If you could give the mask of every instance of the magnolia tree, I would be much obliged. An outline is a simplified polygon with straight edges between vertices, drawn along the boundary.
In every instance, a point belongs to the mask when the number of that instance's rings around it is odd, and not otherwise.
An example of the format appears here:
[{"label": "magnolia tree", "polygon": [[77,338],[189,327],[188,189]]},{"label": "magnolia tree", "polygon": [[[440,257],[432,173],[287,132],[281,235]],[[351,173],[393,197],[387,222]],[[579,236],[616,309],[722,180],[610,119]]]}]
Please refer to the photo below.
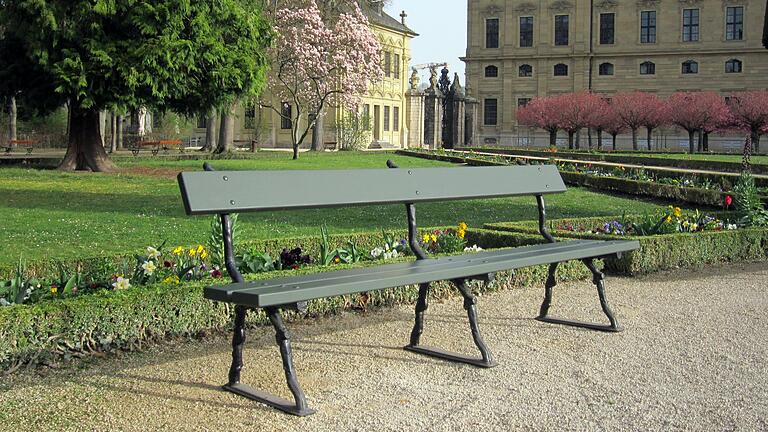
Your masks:
[{"label": "magnolia tree", "polygon": [[687,131],[689,135],[689,153],[695,153],[695,144],[694,135],[697,131],[712,130],[729,123],[730,117],[730,112],[722,97],[717,92],[676,92],[666,101],[669,121]]},{"label": "magnolia tree", "polygon": [[[560,95],[550,98],[549,103],[553,105],[557,111],[557,119],[559,128],[568,133],[568,143],[569,149],[574,149],[574,140],[575,134],[585,127],[589,127],[595,112],[599,111],[603,102],[600,96],[587,92],[579,92]],[[579,148],[577,143],[575,149]]]},{"label": "magnolia tree", "polygon": [[261,101],[262,107],[274,110],[291,128],[291,137],[294,159],[298,159],[298,149],[329,106],[355,107],[371,83],[381,79],[383,75],[379,54],[380,46],[357,2],[353,0],[346,0],[345,5],[335,9],[339,13],[322,13],[315,0],[282,1],[275,13],[276,42],[270,52],[272,68],[267,84],[274,102]]},{"label": "magnolia tree", "polygon": [[[732,125],[736,128],[749,134],[750,140],[755,152],[759,152],[760,135],[768,132],[768,90],[753,91],[736,93],[731,97],[729,106],[731,114]],[[748,159],[752,149],[747,146],[745,153]]]},{"label": "magnolia tree", "polygon": [[549,143],[550,147],[557,147],[557,133],[560,128],[559,115],[558,107],[553,98],[538,98],[534,98],[523,107],[518,108],[516,115],[518,123],[525,126],[541,128],[549,133]]}]

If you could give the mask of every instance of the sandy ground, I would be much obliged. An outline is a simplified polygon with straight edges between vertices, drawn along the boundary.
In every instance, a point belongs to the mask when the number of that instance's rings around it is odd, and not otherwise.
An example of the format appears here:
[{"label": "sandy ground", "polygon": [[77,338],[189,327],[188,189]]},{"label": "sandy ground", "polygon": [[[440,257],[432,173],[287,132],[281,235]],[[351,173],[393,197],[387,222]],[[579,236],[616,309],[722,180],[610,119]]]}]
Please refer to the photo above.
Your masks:
[{"label": "sandy ground", "polygon": [[[490,369],[448,363],[403,351],[413,318],[410,306],[293,324],[295,359],[301,383],[316,414],[302,419],[289,416],[220,390],[231,358],[227,340],[222,337],[160,346],[145,352],[108,358],[58,370],[37,370],[0,378],[0,431],[92,430],[97,431],[279,431],[302,431],[613,430],[768,430],[767,306],[768,266],[764,263],[664,273],[638,279],[608,278],[608,295],[625,332],[608,334],[533,321],[543,290],[515,289],[479,298],[481,329],[500,366]],[[250,330],[243,382],[287,396],[271,327]],[[473,348],[460,299],[430,305],[423,342],[469,353]],[[602,320],[593,286],[585,282],[557,286],[552,314],[560,317]]]}]

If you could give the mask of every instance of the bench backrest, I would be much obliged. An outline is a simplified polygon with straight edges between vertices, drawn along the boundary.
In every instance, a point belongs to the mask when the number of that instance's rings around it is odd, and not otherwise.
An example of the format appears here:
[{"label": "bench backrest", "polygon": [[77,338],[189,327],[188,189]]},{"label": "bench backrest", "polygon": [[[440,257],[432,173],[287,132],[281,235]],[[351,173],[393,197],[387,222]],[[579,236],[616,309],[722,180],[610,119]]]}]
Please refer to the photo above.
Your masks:
[{"label": "bench backrest", "polygon": [[563,192],[566,188],[556,167],[552,165],[533,166],[435,168],[311,171],[234,171],[184,172],[177,175],[186,212],[191,215],[222,213],[350,206],[491,198],[524,195],[540,195]]}]

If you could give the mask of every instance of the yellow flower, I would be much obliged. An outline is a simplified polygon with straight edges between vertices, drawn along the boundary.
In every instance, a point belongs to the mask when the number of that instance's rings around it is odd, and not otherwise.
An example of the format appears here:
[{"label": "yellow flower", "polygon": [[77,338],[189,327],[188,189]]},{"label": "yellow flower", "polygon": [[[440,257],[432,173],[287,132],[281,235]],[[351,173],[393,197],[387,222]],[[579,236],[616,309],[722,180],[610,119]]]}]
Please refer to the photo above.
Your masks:
[{"label": "yellow flower", "polygon": [[196,249],[192,248],[190,248],[188,252],[188,254],[191,258],[192,257],[196,256],[197,252]]},{"label": "yellow flower", "polygon": [[672,221],[672,217],[671,216],[667,216],[666,221],[668,223],[670,223]]},{"label": "yellow flower", "polygon": [[57,295],[58,287],[56,286],[52,286],[51,289],[51,293],[55,295],[56,293]]},{"label": "yellow flower", "polygon": [[675,217],[680,217],[682,215],[682,211],[681,208],[677,207],[676,206],[673,210],[673,213]]},{"label": "yellow flower", "polygon": [[205,259],[208,255],[207,251],[203,250],[200,254],[200,258],[203,259]]},{"label": "yellow flower", "polygon": [[464,222],[462,222],[458,224],[458,227],[459,231],[465,231],[468,227],[468,225]]},{"label": "yellow flower", "polygon": [[430,241],[430,235],[428,234],[424,234],[422,238],[423,242],[425,243],[429,243]]},{"label": "yellow flower", "polygon": [[172,275],[167,277],[161,282],[164,284],[173,284],[175,285],[180,283],[180,280],[178,276],[176,275]]},{"label": "yellow flower", "polygon": [[461,229],[456,232],[457,237],[458,237],[462,239],[466,236],[465,235],[466,231],[462,229]]},{"label": "yellow flower", "polygon": [[197,249],[197,253],[199,254],[203,254],[201,253],[205,252],[205,248],[201,245],[199,245]]},{"label": "yellow flower", "polygon": [[183,247],[179,246],[172,251],[172,252],[174,255],[179,256],[183,253],[184,249]]},{"label": "yellow flower", "polygon": [[339,262],[340,264],[340,258],[338,257],[337,256],[334,260],[334,262],[338,264]]},{"label": "yellow flower", "polygon": [[434,234],[433,233],[430,237],[432,242],[437,242],[437,236]]}]

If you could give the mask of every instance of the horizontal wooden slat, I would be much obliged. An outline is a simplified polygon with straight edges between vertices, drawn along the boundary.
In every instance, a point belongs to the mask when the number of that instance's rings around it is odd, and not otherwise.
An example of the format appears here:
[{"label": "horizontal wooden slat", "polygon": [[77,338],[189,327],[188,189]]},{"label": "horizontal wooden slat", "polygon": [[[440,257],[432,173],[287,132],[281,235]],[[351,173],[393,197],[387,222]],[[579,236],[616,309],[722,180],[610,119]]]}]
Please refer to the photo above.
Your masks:
[{"label": "horizontal wooden slat", "polygon": [[455,200],[555,193],[564,192],[566,188],[556,167],[551,165],[534,166],[397,169],[310,171],[239,171],[185,172],[179,174],[178,179],[186,212],[191,215],[220,213],[313,208]]},{"label": "horizontal wooden slat", "polygon": [[542,264],[594,257],[606,256],[639,248],[639,241],[613,241],[577,240],[573,241],[536,245],[428,260],[324,273],[317,273],[309,275],[205,288],[205,297],[210,299],[257,307],[263,307],[294,303],[314,299],[421,283],[459,278]]}]

